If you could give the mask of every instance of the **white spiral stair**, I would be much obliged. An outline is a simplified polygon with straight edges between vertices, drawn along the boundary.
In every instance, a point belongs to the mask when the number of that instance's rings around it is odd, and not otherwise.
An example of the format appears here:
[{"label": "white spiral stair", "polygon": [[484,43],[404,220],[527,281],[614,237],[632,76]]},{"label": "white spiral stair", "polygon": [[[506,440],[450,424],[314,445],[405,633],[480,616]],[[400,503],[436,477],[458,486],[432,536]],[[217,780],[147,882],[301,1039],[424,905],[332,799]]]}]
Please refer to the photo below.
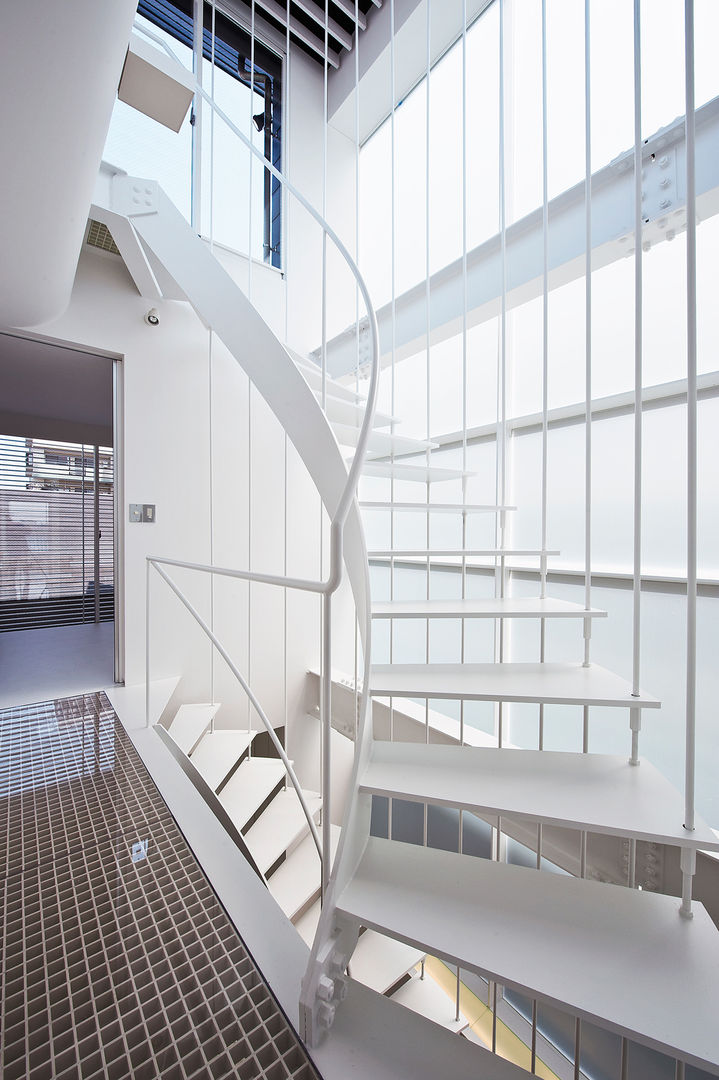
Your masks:
[{"label": "white spiral stair", "polygon": [[[690,866],[696,849],[719,850],[716,834],[701,820],[690,834],[683,827],[683,797],[646,761],[636,768],[623,756],[375,741],[369,722],[358,736],[353,791],[343,837],[303,989],[305,1036],[310,1043],[322,1039],[340,1008],[344,972],[350,967],[361,929],[367,927],[507,987],[513,987],[677,1059],[719,1075],[719,1033],[712,1017],[719,994],[719,934],[703,906],[695,901],[691,918],[681,918],[678,898],[511,865],[369,835],[372,796],[457,809],[501,821],[500,817],[676,846],[683,850],[682,867]],[[380,664],[371,668],[370,693],[386,699],[445,699],[599,706],[655,712],[660,702],[603,667],[578,663]],[[595,619],[607,613],[550,597],[503,598],[373,602],[372,619]],[[430,561],[471,555],[545,557],[548,551],[388,549],[370,552],[371,559]],[[460,477],[462,472],[404,465],[400,462],[368,463],[364,473],[427,482]],[[365,501],[362,508],[373,511],[462,513],[463,507],[433,500],[429,503]],[[507,508],[473,505],[472,512],[498,512]],[[681,986],[681,1009],[667,986]]]},{"label": "white spiral stair", "polygon": [[[298,796],[266,762],[251,755],[252,738],[211,731],[212,705],[184,712],[172,736],[219,796],[272,890],[273,877],[283,909],[307,935],[319,918],[299,1002],[302,1035],[313,1046],[331,1028],[346,991],[346,974],[377,941],[366,934],[378,933],[398,942],[399,970],[407,972],[425,952],[557,1005],[630,1038],[719,1075],[719,1031],[711,1013],[719,995],[719,937],[701,904],[695,904],[693,918],[680,918],[677,899],[585,880],[579,880],[370,836],[371,802],[374,794],[653,841],[683,848],[683,868],[697,848],[719,849],[716,837],[702,821],[691,834],[682,830],[681,800],[651,767],[634,768],[623,759],[570,754],[375,743],[370,711],[365,707],[360,717],[348,808],[322,911],[318,913],[319,862],[308,857],[309,826]],[[326,385],[327,417],[321,412],[317,371],[296,363],[156,184],[105,172],[92,214],[100,218],[129,217],[140,239],[242,365],[283,426],[312,477],[330,517],[343,497],[348,474],[343,449],[355,443],[363,403],[357,395],[335,384]],[[595,664],[380,664],[370,671],[368,691],[373,696],[594,705],[655,711],[660,702]],[[585,623],[603,614],[547,598],[378,604],[370,611],[368,564],[359,509],[354,503],[344,526],[344,564],[352,587],[365,660],[369,655],[370,619],[435,618],[576,618]],[[393,459],[366,461],[364,474],[427,484],[466,477],[463,470],[405,463],[392,457],[432,448],[377,429],[393,424],[391,416],[376,417],[375,450]],[[472,556],[546,558],[550,552],[496,547],[484,549],[385,549],[372,553],[376,559],[455,559]],[[318,794],[301,792],[315,819],[322,809]],[[668,980],[681,987],[681,1010],[667,990]],[[387,510],[426,509],[428,504],[403,502]],[[505,508],[473,505],[467,512],[504,512]],[[439,501],[430,503],[443,513],[463,513]],[[498,1062],[492,1076],[517,1074]],[[380,992],[390,988],[385,977],[376,984]]]}]

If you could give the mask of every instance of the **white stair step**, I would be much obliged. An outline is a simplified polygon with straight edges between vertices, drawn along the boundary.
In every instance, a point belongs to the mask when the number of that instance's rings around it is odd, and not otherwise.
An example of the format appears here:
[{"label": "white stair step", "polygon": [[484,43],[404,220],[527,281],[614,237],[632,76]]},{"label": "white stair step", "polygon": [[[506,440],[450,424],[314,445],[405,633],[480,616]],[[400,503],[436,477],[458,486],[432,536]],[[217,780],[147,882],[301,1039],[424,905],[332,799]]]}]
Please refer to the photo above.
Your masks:
[{"label": "white stair step", "polygon": [[362,501],[359,504],[362,509],[377,510],[389,510],[394,512],[437,513],[497,513],[516,510],[516,506],[501,506],[486,504],[470,504],[434,503],[394,502]]},{"label": "white stair step", "polygon": [[[438,444],[380,431],[374,430],[369,434],[368,450],[380,453],[400,453],[409,454],[418,453],[424,450],[435,448]],[[356,446],[360,431],[359,427],[338,423],[331,423],[339,444],[346,447]]]},{"label": "white stair step", "polygon": [[256,732],[229,730],[216,730],[205,734],[190,755],[194,766],[213,791],[217,790],[234,768],[253,740]]},{"label": "white stair step", "polygon": [[[315,391],[322,391],[322,372],[319,366],[287,346],[284,347],[293,360],[308,384]],[[339,399],[360,404],[366,403],[366,398],[333,379],[330,375],[326,376],[326,392]]]},{"label": "white stair step", "polygon": [[305,943],[311,948],[315,935],[321,912],[321,901],[318,899],[307,911],[294,922],[295,927]]},{"label": "white stair step", "polygon": [[485,549],[456,549],[425,549],[403,550],[397,549],[368,551],[368,558],[428,558],[433,559],[455,557],[487,557],[496,558],[557,556],[561,553],[557,550],[489,548]]},{"label": "white stair step", "polygon": [[695,903],[693,920],[680,918],[677,898],[548,873],[371,837],[356,873],[338,899],[337,908],[364,924],[510,987],[516,987],[663,1052],[719,1075],[719,1026],[716,1022],[716,1003],[719,998],[719,935],[702,904]]},{"label": "white stair step", "polygon": [[[353,402],[337,396],[333,393],[327,393],[326,398],[325,413],[330,422],[358,427],[362,423],[366,408],[366,401]],[[385,427],[397,422],[395,418],[387,414],[376,411],[373,417],[373,427],[378,428]],[[316,390],[315,395],[321,406],[322,400],[321,390]]]},{"label": "white stair step", "polygon": [[450,1031],[457,1032],[467,1027],[467,1021],[462,1016],[458,1022],[456,1018],[455,1003],[433,979],[426,975],[424,979],[414,976],[400,987],[392,996],[392,1000],[436,1023]]},{"label": "white stair step", "polygon": [[371,477],[379,477],[392,478],[403,481],[430,482],[461,479],[475,475],[470,472],[436,466],[415,465],[405,464],[397,461],[391,462],[368,460],[363,465],[363,475]]},{"label": "white stair step", "polygon": [[221,803],[238,830],[242,830],[250,819],[286,775],[284,766],[281,760],[273,758],[254,757],[243,762],[218,796]]},{"label": "white stair step", "polygon": [[684,801],[679,792],[645,759],[639,768],[630,765],[626,757],[546,751],[377,742],[372,746],[372,758],[360,782],[361,790],[375,794],[459,808],[493,816],[497,814],[614,835],[627,836],[658,843],[719,850],[719,841],[711,828],[700,819],[691,833],[683,829]]},{"label": "white stair step", "polygon": [[376,665],[371,670],[371,691],[373,695],[502,701],[642,708],[660,708],[660,701],[642,692],[633,697],[631,683],[594,663],[584,668],[581,663],[480,663],[476,664],[434,664]]},{"label": "white stair step", "polygon": [[167,730],[177,745],[185,754],[190,755],[210,726],[212,720],[220,708],[220,704],[184,704],[179,708]]},{"label": "white stair step", "polygon": [[[321,885],[321,870],[319,856],[312,836],[307,835],[273,874],[269,883],[271,893],[285,914],[292,920],[305,906],[310,899],[319,892]],[[331,857],[333,860],[341,832],[340,826],[330,825],[331,843]]]},{"label": "white stair step", "polygon": [[[296,845],[309,831],[307,821],[297,795],[293,788],[288,788],[279,793],[245,834],[245,842],[257,866],[264,875],[282,855],[292,850]],[[315,821],[321,809],[321,798],[317,793],[303,790],[303,795],[309,807]]]},{"label": "white stair step", "polygon": [[367,930],[359,939],[349,965],[351,977],[379,993],[383,994],[412,969],[424,958],[425,952],[398,940],[386,937],[372,930]]},{"label": "white stair step", "polygon": [[508,598],[438,600],[377,602],[372,605],[372,617],[376,619],[443,618],[578,618],[607,616],[607,612],[599,609],[586,609],[582,605],[563,600],[550,598]]}]

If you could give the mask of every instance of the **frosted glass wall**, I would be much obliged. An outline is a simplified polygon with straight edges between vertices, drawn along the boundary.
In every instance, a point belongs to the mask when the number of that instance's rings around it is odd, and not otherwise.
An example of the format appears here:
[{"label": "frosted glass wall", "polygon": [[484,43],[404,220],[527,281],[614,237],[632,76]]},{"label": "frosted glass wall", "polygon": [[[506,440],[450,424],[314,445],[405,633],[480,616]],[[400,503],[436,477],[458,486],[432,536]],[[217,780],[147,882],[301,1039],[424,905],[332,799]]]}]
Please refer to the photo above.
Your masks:
[{"label": "frosted glass wall", "polygon": [[[642,597],[641,686],[664,702],[661,710],[645,712],[639,750],[681,790],[683,786],[686,634],[686,401],[686,236],[679,232],[672,241],[652,245],[643,252],[643,386],[650,389],[643,417],[642,520],[642,574],[652,579]],[[632,659],[634,304],[634,259],[620,258],[592,273],[592,570],[598,578],[592,601],[609,615],[594,622],[591,659],[630,680]],[[440,441],[431,464],[472,470],[472,477],[426,488],[381,480],[363,481],[365,499],[494,503],[498,497],[496,448],[501,327],[496,311],[462,335],[458,332],[387,367],[382,373],[379,407],[399,417],[398,433]],[[429,82],[429,162],[427,167],[427,87],[425,78],[395,111],[397,296],[424,279],[428,245],[432,274],[462,257],[462,51],[458,42],[433,69]],[[699,578],[704,580],[698,605],[697,811],[719,828],[719,742],[715,733],[719,634],[719,383],[716,267],[719,263],[719,216],[699,222],[697,234],[698,370],[706,378],[699,402]],[[568,575],[560,583],[550,580],[548,594],[582,603],[585,562],[585,281],[582,275],[550,291],[548,319],[548,547],[560,550],[548,568]],[[541,296],[508,310],[506,317],[507,501],[518,508],[507,515],[507,547],[536,549],[541,543],[543,314]],[[505,195],[508,226],[536,210],[542,203],[541,4],[505,0]],[[495,236],[499,227],[499,6],[493,3],[467,32],[467,245],[470,250]],[[549,199],[584,181],[584,5],[572,0],[547,0]],[[592,0],[591,9],[592,171],[600,169],[633,146],[633,5],[631,0]],[[659,0],[642,6],[642,132],[647,138],[684,113],[683,2]],[[362,229],[361,266],[378,305],[393,295],[390,268],[392,137],[388,120],[361,150],[360,221],[377,220],[378,228]],[[392,536],[388,512],[367,515],[368,548],[441,549],[462,547],[461,515],[396,514]],[[428,574],[426,561],[373,567],[373,594],[382,600],[460,597],[459,559],[445,559]],[[459,661],[463,642],[460,621],[407,620],[394,623],[391,654],[397,662]],[[719,35],[719,4],[696,0],[696,107],[719,95],[719,71],[712,48]],[[627,710],[590,709],[590,750],[627,754],[631,745]],[[545,747],[578,751],[582,745],[581,709],[545,709]],[[547,660],[581,660],[582,626],[572,619],[547,624]],[[539,626],[530,620],[508,620],[505,629],[505,659],[534,661],[539,658]],[[505,736],[520,746],[537,747],[538,708],[505,706]],[[497,659],[495,629],[490,620],[465,623],[465,660],[490,661]],[[467,596],[492,596],[495,585],[492,559],[468,558]],[[468,517],[466,544],[471,549],[493,547],[499,541],[494,514]],[[537,559],[509,559],[518,573],[510,576],[510,593],[538,595]],[[466,705],[464,722],[496,732],[494,705]],[[390,626],[378,621],[373,646],[378,663],[390,659]],[[456,717],[458,704],[432,701],[432,707]],[[429,237],[425,228],[429,174]]]}]

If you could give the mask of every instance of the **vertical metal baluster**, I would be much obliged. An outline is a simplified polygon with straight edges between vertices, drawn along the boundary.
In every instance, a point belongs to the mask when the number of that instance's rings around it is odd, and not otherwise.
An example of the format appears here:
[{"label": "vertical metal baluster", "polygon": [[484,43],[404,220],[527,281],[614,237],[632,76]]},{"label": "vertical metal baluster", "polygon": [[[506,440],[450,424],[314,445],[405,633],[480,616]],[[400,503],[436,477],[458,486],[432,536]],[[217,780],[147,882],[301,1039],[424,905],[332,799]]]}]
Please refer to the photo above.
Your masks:
[{"label": "vertical metal baluster", "polygon": [[537,1050],[537,1000],[533,998],[532,1005],[531,1034],[531,1049],[530,1072],[536,1074]]},{"label": "vertical metal baluster", "polygon": [[99,487],[99,445],[93,445],[93,479],[94,483],[93,500],[93,561],[94,583],[94,622],[99,625],[100,619],[100,527],[99,516],[100,512]]},{"label": "vertical metal baluster", "polygon": [[[694,46],[694,0],[685,0],[686,163],[687,219],[687,644],[685,787],[685,830],[694,831],[695,797],[696,715],[696,608],[697,586],[697,370],[696,269],[696,211]],[[684,879],[682,913],[688,915],[691,911],[691,864],[687,862],[682,867]]]},{"label": "vertical metal baluster", "polygon": [[576,1016],[575,1021],[574,1058],[574,1068],[573,1072],[574,1080],[580,1080],[581,1072],[581,1019]]},{"label": "vertical metal baluster", "polygon": [[[635,291],[634,320],[635,351],[634,362],[634,483],[633,550],[633,641],[632,696],[639,696],[641,646],[640,642],[641,590],[642,417],[643,349],[643,278],[642,177],[641,88],[641,31],[640,0],[634,0],[634,223],[635,241],[634,264],[634,287]],[[630,764],[639,765],[638,745],[641,722],[641,709],[630,709],[631,749]]]},{"label": "vertical metal baluster", "polygon": [[[592,418],[591,405],[592,383],[592,219],[591,196],[591,58],[590,35],[590,0],[585,0],[584,51],[585,131],[585,361],[585,610],[591,609],[591,537],[592,515],[591,498],[592,476]],[[585,616],[583,629],[584,639],[584,654],[583,665],[588,668],[590,661],[591,618]],[[589,705],[584,705],[583,712],[582,752],[587,753],[589,749]]]},{"label": "vertical metal baluster", "polygon": [[[547,45],[547,21],[546,0],[542,0],[541,17],[542,122],[542,231],[543,253],[542,292],[542,438],[541,551],[547,551],[548,473],[548,375],[549,271],[548,248],[548,108]],[[547,565],[546,557],[543,553],[540,565],[540,594],[543,599],[546,595]],[[545,663],[546,641],[546,619],[540,619],[540,662]],[[538,749],[544,750],[544,704],[539,704],[539,717]]]}]

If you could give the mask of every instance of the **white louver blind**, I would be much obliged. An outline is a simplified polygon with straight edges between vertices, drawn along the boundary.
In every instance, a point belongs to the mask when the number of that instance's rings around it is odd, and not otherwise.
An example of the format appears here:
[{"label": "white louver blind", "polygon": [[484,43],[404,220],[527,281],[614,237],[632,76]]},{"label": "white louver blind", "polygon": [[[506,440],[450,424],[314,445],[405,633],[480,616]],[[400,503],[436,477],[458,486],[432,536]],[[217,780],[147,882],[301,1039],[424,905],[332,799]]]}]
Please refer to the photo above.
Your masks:
[{"label": "white louver blind", "polygon": [[114,612],[113,579],[113,456],[110,448],[46,440],[0,435],[0,632],[111,620]]}]

